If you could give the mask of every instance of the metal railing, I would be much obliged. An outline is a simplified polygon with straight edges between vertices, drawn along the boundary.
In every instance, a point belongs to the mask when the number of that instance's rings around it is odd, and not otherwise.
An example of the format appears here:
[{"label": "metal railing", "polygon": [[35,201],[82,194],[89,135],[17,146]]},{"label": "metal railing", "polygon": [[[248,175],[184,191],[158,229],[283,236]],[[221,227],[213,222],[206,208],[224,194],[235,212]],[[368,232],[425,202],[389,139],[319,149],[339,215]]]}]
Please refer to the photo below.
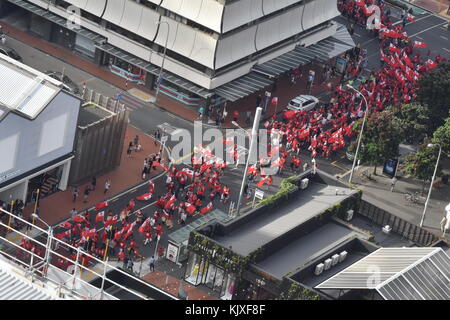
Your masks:
[{"label": "metal railing", "polygon": [[[104,287],[105,283],[107,282],[141,299],[147,300],[152,299],[112,280],[107,277],[107,272],[114,270],[131,279],[140,283],[170,299],[178,300],[178,298],[114,266],[110,264],[108,260],[104,261],[86,252],[80,247],[75,247],[53,236],[53,229],[51,226],[48,231],[41,228],[0,208],[0,211],[7,216],[7,220],[13,219],[17,219],[27,226],[30,232],[23,233],[0,220],[0,226],[6,229],[6,235],[0,235],[0,254],[7,258],[26,270],[31,280],[38,279],[58,285],[61,289],[70,294],[81,299],[99,299],[118,300],[114,296],[105,292]],[[52,264],[52,258],[59,258],[73,266],[73,275]],[[31,249],[27,249],[16,243],[8,239],[8,236],[13,234],[20,235],[21,242],[25,239],[34,245]],[[100,288],[94,286],[81,278],[91,276],[98,277],[102,280]],[[76,257],[73,259],[61,253],[63,249],[69,251],[76,252]],[[101,271],[94,270],[100,268]],[[35,233],[34,237],[30,236]],[[88,261],[91,262],[89,267]]]},{"label": "metal railing", "polygon": [[392,227],[392,231],[417,244],[423,246],[429,246],[442,238],[424,229],[390,213],[362,199],[359,213],[380,226],[388,225]]},{"label": "metal railing", "polygon": [[115,113],[121,112],[125,110],[126,106],[117,99],[105,96],[91,89],[84,87],[81,94],[81,98],[84,102],[88,102],[96,104],[106,109]]}]

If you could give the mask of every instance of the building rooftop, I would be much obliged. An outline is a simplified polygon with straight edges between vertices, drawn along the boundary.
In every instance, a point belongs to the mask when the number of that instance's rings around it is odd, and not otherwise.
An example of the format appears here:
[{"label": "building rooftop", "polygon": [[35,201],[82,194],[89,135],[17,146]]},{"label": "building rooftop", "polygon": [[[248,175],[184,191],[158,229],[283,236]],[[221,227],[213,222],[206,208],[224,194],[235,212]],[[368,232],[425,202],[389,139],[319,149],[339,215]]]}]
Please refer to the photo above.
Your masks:
[{"label": "building rooftop", "polygon": [[[307,221],[320,213],[345,199],[350,195],[357,192],[348,188],[329,186],[324,184],[320,184],[310,181],[308,187],[300,192],[297,198],[285,205],[272,212],[244,224],[233,231],[226,236],[218,237],[214,240],[229,248],[231,246],[233,251],[242,255],[248,255],[253,251],[275,239]],[[337,189],[338,195],[335,194]]]},{"label": "building rooftop", "polygon": [[85,104],[80,110],[80,111],[77,125],[81,127],[85,127],[90,125],[91,124],[101,120],[114,114],[110,111],[101,107],[91,104]]},{"label": "building rooftop", "polygon": [[440,248],[381,248],[360,260],[316,287],[321,290],[332,289],[375,289],[385,300],[450,300],[450,257]]},{"label": "building rooftop", "polygon": [[262,268],[265,271],[280,279],[288,273],[305,264],[315,259],[319,256],[323,254],[339,247],[342,243],[358,234],[354,231],[346,227],[335,222],[330,222],[305,236],[299,238],[282,249],[267,257],[262,261],[258,262],[257,266]]},{"label": "building rooftop", "polygon": [[[7,56],[1,55],[0,60],[0,104],[12,111],[14,111],[28,118],[33,119],[39,114],[60,91],[61,83],[36,70],[29,67]],[[0,110],[0,117],[5,112]]]}]

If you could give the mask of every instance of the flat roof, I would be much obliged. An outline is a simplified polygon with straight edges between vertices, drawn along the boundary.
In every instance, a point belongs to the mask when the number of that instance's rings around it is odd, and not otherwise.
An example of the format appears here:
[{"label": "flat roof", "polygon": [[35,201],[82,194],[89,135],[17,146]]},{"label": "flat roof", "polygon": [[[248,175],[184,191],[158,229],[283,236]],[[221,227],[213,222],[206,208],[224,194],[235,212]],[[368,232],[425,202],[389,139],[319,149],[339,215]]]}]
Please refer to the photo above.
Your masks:
[{"label": "flat roof", "polygon": [[319,256],[340,246],[346,240],[358,234],[352,230],[335,222],[330,222],[303,237],[301,237],[287,246],[267,257],[262,261],[258,262],[257,266],[263,269],[279,279],[280,279],[289,272],[313,260]]},{"label": "flat roof", "polygon": [[60,91],[60,87],[61,83],[42,73],[15,60],[4,55],[0,55],[0,104],[33,120],[49,103]]},{"label": "flat roof", "polygon": [[113,113],[105,109],[96,106],[91,104],[83,105],[80,109],[79,116],[77,125],[83,127],[85,127],[93,123],[103,119],[112,115],[113,115]]},{"label": "flat roof", "polygon": [[[290,201],[270,214],[265,214],[257,219],[253,219],[225,236],[215,238],[216,241],[227,247],[231,246],[233,251],[244,256],[249,254],[253,251],[300,225],[322,212],[336,204],[342,201],[350,195],[356,193],[357,191],[347,188],[326,185],[313,182],[310,180],[308,187],[300,192],[297,198]],[[339,192],[336,196],[336,188]]]}]

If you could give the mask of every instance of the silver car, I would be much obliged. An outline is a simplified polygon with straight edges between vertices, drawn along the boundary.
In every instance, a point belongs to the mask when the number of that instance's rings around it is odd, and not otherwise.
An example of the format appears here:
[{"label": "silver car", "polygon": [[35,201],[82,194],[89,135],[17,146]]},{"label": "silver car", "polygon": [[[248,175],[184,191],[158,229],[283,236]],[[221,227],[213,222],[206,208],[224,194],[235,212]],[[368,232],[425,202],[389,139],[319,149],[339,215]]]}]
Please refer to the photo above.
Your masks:
[{"label": "silver car", "polygon": [[287,107],[287,109],[295,111],[302,111],[302,110],[306,111],[314,109],[315,107],[319,102],[319,101],[316,97],[309,95],[300,95],[290,101]]}]

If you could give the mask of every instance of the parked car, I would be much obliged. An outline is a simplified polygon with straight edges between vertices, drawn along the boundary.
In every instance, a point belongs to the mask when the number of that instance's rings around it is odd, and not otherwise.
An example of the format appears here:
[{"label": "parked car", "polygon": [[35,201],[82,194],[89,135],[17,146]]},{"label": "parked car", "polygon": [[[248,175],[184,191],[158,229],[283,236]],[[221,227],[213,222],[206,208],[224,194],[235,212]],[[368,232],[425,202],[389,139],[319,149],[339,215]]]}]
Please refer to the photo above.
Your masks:
[{"label": "parked car", "polygon": [[316,97],[309,95],[300,95],[290,101],[287,107],[287,109],[295,111],[300,111],[304,110],[305,111],[312,110],[319,102],[319,101]]},{"label": "parked car", "polygon": [[20,62],[24,62],[23,61],[19,54],[13,49],[4,45],[0,45],[0,53],[10,57],[11,58],[16,60]]},{"label": "parked car", "polygon": [[58,71],[46,71],[45,74],[63,83],[63,88],[64,90],[73,94],[77,95],[81,92],[79,88],[70,78]]}]

